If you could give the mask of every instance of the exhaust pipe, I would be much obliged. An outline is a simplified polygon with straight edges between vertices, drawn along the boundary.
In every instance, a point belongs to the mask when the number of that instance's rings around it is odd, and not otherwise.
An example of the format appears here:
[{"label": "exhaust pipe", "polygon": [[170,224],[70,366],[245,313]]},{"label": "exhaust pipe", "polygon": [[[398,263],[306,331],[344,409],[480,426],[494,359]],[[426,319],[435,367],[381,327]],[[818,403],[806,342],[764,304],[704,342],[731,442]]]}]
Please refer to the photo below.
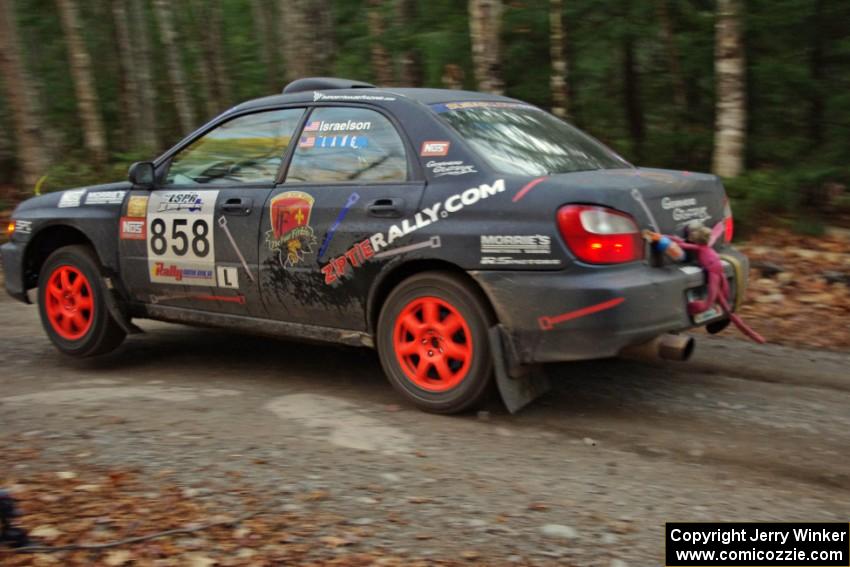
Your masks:
[{"label": "exhaust pipe", "polygon": [[695,341],[693,337],[685,335],[664,334],[644,343],[627,347],[620,352],[620,356],[626,358],[645,361],[656,361],[660,359],[679,361],[685,361],[690,358],[695,347]]}]

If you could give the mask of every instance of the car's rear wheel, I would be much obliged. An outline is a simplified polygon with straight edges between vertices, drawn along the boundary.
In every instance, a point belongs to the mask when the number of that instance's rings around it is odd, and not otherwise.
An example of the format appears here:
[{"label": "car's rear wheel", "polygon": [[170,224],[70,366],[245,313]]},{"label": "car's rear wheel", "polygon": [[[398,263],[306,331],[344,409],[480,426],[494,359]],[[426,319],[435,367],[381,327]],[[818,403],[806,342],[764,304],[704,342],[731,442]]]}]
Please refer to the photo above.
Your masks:
[{"label": "car's rear wheel", "polygon": [[60,248],[50,255],[42,267],[39,278],[39,307],[42,323],[48,336],[59,351],[77,357],[93,356],[114,350],[124,340],[126,333],[114,319],[107,308],[105,295],[108,291],[103,284],[98,260],[89,247],[76,245]]},{"label": "car's rear wheel", "polygon": [[486,398],[492,384],[492,362],[487,333],[492,317],[484,300],[474,288],[460,277],[447,272],[427,272],[413,276],[399,284],[388,296],[379,315],[377,345],[383,367],[392,385],[409,400],[424,410],[439,413],[456,413],[476,406]]}]

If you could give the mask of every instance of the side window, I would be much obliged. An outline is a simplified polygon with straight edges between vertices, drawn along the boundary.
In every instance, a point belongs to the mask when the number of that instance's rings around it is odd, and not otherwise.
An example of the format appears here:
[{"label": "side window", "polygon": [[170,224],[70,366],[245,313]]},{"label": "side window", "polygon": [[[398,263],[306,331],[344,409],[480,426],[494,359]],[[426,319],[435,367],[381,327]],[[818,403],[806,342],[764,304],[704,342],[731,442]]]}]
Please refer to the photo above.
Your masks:
[{"label": "side window", "polygon": [[286,183],[302,182],[327,183],[354,181],[367,181],[380,182],[403,181],[407,180],[407,163],[404,145],[397,131],[390,121],[378,112],[362,108],[320,107],[313,111],[304,127],[287,174]]},{"label": "side window", "polygon": [[172,159],[166,179],[166,184],[184,186],[239,184],[257,184],[274,183],[283,157],[304,110],[299,108],[261,112],[232,119],[209,132],[176,154]]}]

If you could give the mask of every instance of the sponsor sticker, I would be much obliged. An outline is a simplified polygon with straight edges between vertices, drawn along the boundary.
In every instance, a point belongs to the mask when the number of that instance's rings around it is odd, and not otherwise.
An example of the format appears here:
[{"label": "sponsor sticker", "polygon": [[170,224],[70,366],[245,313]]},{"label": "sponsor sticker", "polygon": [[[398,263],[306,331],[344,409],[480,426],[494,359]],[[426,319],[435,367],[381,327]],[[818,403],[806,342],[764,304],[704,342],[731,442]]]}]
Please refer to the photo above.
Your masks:
[{"label": "sponsor sticker", "polygon": [[430,160],[425,164],[426,168],[430,170],[434,177],[451,176],[459,176],[478,172],[474,165],[467,164],[462,161],[440,161]]},{"label": "sponsor sticker", "polygon": [[58,208],[63,208],[80,207],[82,199],[86,192],[85,188],[81,189],[67,190],[63,192],[58,203]]},{"label": "sponsor sticker", "polygon": [[481,261],[481,265],[498,265],[503,266],[507,265],[516,266],[542,266],[549,265],[554,266],[561,265],[561,261],[557,259],[529,258],[518,258],[510,256],[482,256]]},{"label": "sponsor sticker", "polygon": [[233,289],[239,289],[238,271],[237,267],[217,266],[216,270],[217,272],[217,277],[218,287]]},{"label": "sponsor sticker", "polygon": [[330,95],[319,92],[314,92],[313,97],[314,102],[326,100],[333,101],[337,100],[348,101],[395,101],[396,97],[390,97],[379,95],[344,95],[336,94]]},{"label": "sponsor sticker", "polygon": [[321,268],[324,278],[325,284],[330,285],[336,282],[352,270],[361,266],[368,260],[374,257],[375,253],[369,239],[365,239],[357,242],[347,251],[342,255],[332,259]]},{"label": "sponsor sticker", "polygon": [[146,240],[146,226],[144,217],[121,217],[120,222],[120,240]]},{"label": "sponsor sticker", "polygon": [[209,199],[210,193],[212,194],[213,198],[217,197],[218,191],[213,191],[209,193],[197,191],[170,191],[156,195],[156,205],[151,212],[150,207],[148,212],[161,213],[181,213],[186,212],[193,213],[202,211],[208,203],[205,199]]},{"label": "sponsor sticker", "polygon": [[460,102],[456,102],[442,103],[431,105],[434,110],[439,113],[454,110],[459,110],[483,108],[521,108],[532,109],[536,107],[523,103],[499,101],[464,101]]},{"label": "sponsor sticker", "polygon": [[213,215],[218,194],[218,190],[200,190],[196,191],[154,191],[149,198],[145,225],[150,278],[153,283],[178,283],[188,285],[216,285],[215,262],[215,233],[213,225]]},{"label": "sponsor sticker", "polygon": [[661,201],[662,208],[667,211],[671,211],[673,220],[683,223],[693,221],[704,221],[710,219],[711,215],[707,211],[707,206],[699,206],[697,199],[692,197],[676,199],[669,197],[664,197]]},{"label": "sponsor sticker", "polygon": [[123,203],[124,198],[126,194],[126,191],[99,191],[95,192],[88,192],[85,197],[85,205],[114,205]]},{"label": "sponsor sticker", "polygon": [[129,199],[127,209],[127,217],[143,217],[146,215],[149,196],[147,195],[132,195]]},{"label": "sponsor sticker", "polygon": [[308,132],[312,131],[319,132],[339,132],[362,131],[370,130],[372,126],[371,121],[355,121],[350,120],[342,122],[335,122],[315,121],[305,126],[304,130]]},{"label": "sponsor sticker", "polygon": [[277,254],[278,263],[284,268],[289,268],[295,266],[303,261],[306,255],[312,253],[316,242],[313,230],[310,224],[310,220],[314,199],[311,195],[298,191],[287,191],[272,198],[270,202],[270,217],[271,229],[266,234],[266,241],[270,251]]},{"label": "sponsor sticker", "polygon": [[381,232],[371,235],[370,241],[374,250],[379,252],[393,244],[394,241],[449,216],[492,196],[505,191],[505,183],[503,179],[499,179],[491,184],[483,184],[469,188],[462,192],[450,196],[441,202],[437,202],[428,207],[422,209],[411,218],[404,219],[398,224],[391,225],[386,233]]},{"label": "sponsor sticker", "polygon": [[480,235],[481,265],[513,265],[517,266],[528,265],[540,266],[551,265],[560,265],[561,261],[555,258],[523,257],[516,257],[516,255],[551,255],[551,237],[547,235]]},{"label": "sponsor sticker", "polygon": [[536,235],[480,235],[480,248],[482,254],[500,253],[513,254],[550,254],[551,250],[551,237],[547,235]]},{"label": "sponsor sticker", "polygon": [[421,147],[420,156],[425,157],[443,157],[447,155],[449,151],[450,145],[450,141],[424,141]]},{"label": "sponsor sticker", "polygon": [[15,220],[15,233],[24,235],[25,234],[31,234],[32,230],[32,221],[28,220]]},{"label": "sponsor sticker", "polygon": [[187,267],[171,263],[159,262],[154,261],[150,263],[151,274],[151,281],[162,283],[171,283],[189,285],[194,285],[215,286],[215,276],[212,270],[203,269],[199,269],[195,267]]},{"label": "sponsor sticker", "polygon": [[362,149],[368,147],[368,138],[363,136],[351,135],[317,136],[308,135],[300,137],[299,144],[299,148],[309,149],[314,148],[341,148]]},{"label": "sponsor sticker", "polygon": [[502,178],[490,184],[483,184],[469,188],[420,210],[410,218],[403,219],[400,223],[391,225],[386,232],[378,232],[368,238],[356,243],[344,254],[330,260],[322,268],[326,284],[333,284],[372,258],[382,258],[423,248],[436,248],[441,246],[440,236],[432,237],[426,241],[404,247],[390,248],[395,241],[419,230],[492,196],[505,191],[505,183]]}]

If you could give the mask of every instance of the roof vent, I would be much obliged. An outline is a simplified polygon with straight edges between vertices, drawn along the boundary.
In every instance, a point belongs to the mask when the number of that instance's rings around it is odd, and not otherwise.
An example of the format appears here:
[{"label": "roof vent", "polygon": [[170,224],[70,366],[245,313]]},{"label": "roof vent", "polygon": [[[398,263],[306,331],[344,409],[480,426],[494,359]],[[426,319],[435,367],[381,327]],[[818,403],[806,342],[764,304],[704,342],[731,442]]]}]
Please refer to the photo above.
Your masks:
[{"label": "roof vent", "polygon": [[337,89],[370,88],[376,88],[375,85],[359,81],[347,79],[326,77],[299,78],[285,86],[283,90],[283,94],[289,94],[308,91],[317,91]]}]

